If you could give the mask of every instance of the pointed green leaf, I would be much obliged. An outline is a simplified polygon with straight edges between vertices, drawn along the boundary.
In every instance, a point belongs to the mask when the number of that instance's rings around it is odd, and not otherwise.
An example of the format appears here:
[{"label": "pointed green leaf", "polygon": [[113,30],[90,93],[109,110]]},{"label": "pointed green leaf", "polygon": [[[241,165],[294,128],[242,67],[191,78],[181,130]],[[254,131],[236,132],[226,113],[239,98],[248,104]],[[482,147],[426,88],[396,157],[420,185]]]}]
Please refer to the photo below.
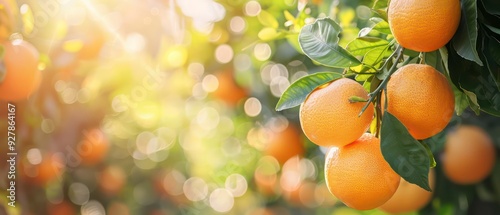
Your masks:
[{"label": "pointed green leaf", "polygon": [[279,23],[275,17],[270,13],[265,10],[261,10],[257,17],[260,23],[263,25],[267,27],[273,28],[277,28],[279,27]]},{"label": "pointed green leaf", "polygon": [[374,30],[376,30],[382,33],[387,34],[392,34],[391,29],[390,31],[389,23],[384,20],[381,18],[376,17],[372,17],[371,19],[370,17],[370,21],[374,22],[376,24],[371,28]]},{"label": "pointed green leaf", "polygon": [[500,35],[500,28],[495,27],[491,25],[485,24],[484,24],[487,28],[496,34]]},{"label": "pointed green leaf", "polygon": [[467,97],[467,102],[468,100],[469,105],[471,108],[476,114],[477,115],[479,115],[480,107],[479,103],[478,105],[478,100],[476,94],[467,90],[466,90],[462,88],[462,89],[464,93]]},{"label": "pointed green leaf", "polygon": [[360,37],[355,39],[348,44],[346,48],[352,55],[357,56],[363,56],[369,51],[375,48],[388,46],[389,42],[387,41],[379,38],[373,37]]},{"label": "pointed green leaf", "polygon": [[299,42],[302,49],[307,56],[313,60],[325,66],[343,68],[359,65],[361,62],[344,49],[339,46],[339,34],[341,30],[340,26],[332,20],[327,18],[317,20],[313,23],[303,27],[299,35]]},{"label": "pointed green leaf", "polygon": [[490,14],[495,15],[500,15],[500,7],[498,7],[498,0],[483,0],[478,2],[482,2],[486,11]]},{"label": "pointed green leaf", "polygon": [[276,32],[278,31],[274,28],[266,27],[259,31],[258,35],[259,39],[266,42],[283,38],[285,34],[282,32]]},{"label": "pointed green leaf", "polygon": [[429,167],[431,163],[426,148],[422,145],[410,135],[406,128],[398,119],[388,112],[384,112],[381,130],[381,147],[382,153],[385,159],[390,165],[392,169],[407,181],[417,185],[426,190],[431,191],[428,181],[428,177]]},{"label": "pointed green leaf", "polygon": [[301,78],[296,81],[289,86],[285,91],[278,102],[276,108],[277,111],[279,111],[297,106],[301,104],[313,90],[320,86],[329,82],[343,77],[341,74],[332,72],[318,72],[320,73],[315,73]]},{"label": "pointed green leaf", "polygon": [[477,39],[478,35],[477,16],[477,9],[476,0],[462,0],[462,9],[461,7],[462,12],[461,17],[460,24],[457,31],[452,39],[452,43],[454,48],[459,55],[464,58],[468,60],[476,62],[478,65],[482,66],[483,64],[480,58],[476,49]]},{"label": "pointed green leaf", "polygon": [[458,89],[453,85],[452,86],[455,98],[455,110],[456,114],[460,116],[467,107],[469,107],[469,102],[466,94],[461,91]]},{"label": "pointed green leaf", "polygon": [[372,8],[375,9],[379,9],[386,8],[388,5],[388,0],[374,0],[373,3]]}]

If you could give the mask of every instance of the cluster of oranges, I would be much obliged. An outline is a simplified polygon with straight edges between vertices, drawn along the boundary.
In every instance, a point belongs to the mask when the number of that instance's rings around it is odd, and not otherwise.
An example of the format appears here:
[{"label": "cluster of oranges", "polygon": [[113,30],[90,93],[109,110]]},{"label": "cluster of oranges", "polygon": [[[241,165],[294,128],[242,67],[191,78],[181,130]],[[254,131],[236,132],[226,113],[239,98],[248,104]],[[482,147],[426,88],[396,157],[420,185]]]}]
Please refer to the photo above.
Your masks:
[{"label": "cluster of oranges", "polygon": [[[325,176],[329,191],[349,207],[361,210],[373,209],[378,207],[389,212],[404,212],[416,210],[426,205],[433,194],[405,181],[391,168],[382,155],[379,138],[373,134],[365,133],[373,120],[375,109],[373,104],[369,103],[364,112],[360,113],[365,104],[364,102],[353,102],[351,98],[355,97],[365,100],[369,100],[369,94],[360,83],[347,78],[342,78],[316,88],[300,106],[300,122],[305,135],[314,143],[321,146],[330,147],[325,160]],[[429,65],[417,64],[408,64],[398,69],[390,78],[380,99],[376,100],[382,109],[394,115],[407,129],[413,138],[421,140],[434,136],[445,128],[453,116],[455,103],[452,89],[445,76]],[[388,17],[391,30],[395,38],[402,47],[421,52],[428,52],[436,50],[448,43],[458,27],[460,19],[460,2],[456,0],[437,1],[393,0],[388,7]],[[446,160],[456,156],[466,156],[453,151],[461,148],[460,144],[448,144]],[[453,168],[461,168],[450,162],[445,162],[445,169],[454,172]],[[434,187],[434,173],[432,169],[429,173],[430,187]],[[484,178],[484,174],[477,178],[471,177],[468,181],[477,181]],[[476,171],[483,172],[492,167],[488,166]],[[478,154],[483,150],[476,150]]]}]

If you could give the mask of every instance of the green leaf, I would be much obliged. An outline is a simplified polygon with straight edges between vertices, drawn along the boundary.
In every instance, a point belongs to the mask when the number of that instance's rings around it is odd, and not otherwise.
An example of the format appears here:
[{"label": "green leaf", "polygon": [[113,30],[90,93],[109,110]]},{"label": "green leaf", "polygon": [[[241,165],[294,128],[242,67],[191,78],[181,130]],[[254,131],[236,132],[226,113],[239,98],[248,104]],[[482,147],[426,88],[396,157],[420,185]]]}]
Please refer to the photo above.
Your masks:
[{"label": "green leaf", "polygon": [[262,10],[258,15],[257,17],[259,21],[262,25],[267,26],[265,27],[275,28],[275,29],[279,27],[279,23],[275,17],[270,13],[265,10]]},{"label": "green leaf", "polygon": [[476,49],[477,39],[478,35],[477,16],[477,9],[476,0],[461,0],[462,5],[461,9],[462,11],[460,24],[452,40],[453,47],[460,56],[468,60],[475,62],[482,67],[483,64],[480,58]]},{"label": "green leaf", "polygon": [[[443,47],[438,50],[441,62],[436,62],[440,67],[445,76],[450,83],[451,86],[454,93],[455,101],[455,107],[454,109],[456,113],[460,116],[467,107],[469,107],[469,99],[467,95],[459,89],[456,86],[452,81],[450,77],[450,74],[448,66],[448,51],[446,47]],[[428,60],[426,54],[426,61]]]},{"label": "green leaf", "polygon": [[327,18],[317,20],[313,23],[303,27],[299,35],[299,42],[302,49],[307,56],[313,60],[325,66],[341,68],[345,68],[361,64],[361,62],[344,49],[338,45],[339,39],[339,34],[341,30],[340,26],[332,20]]},{"label": "green leaf", "polygon": [[259,39],[266,42],[283,38],[285,34],[283,32],[279,32],[274,28],[266,27],[259,31],[258,35]]},{"label": "green leaf", "polygon": [[485,9],[489,14],[496,15],[500,15],[500,7],[498,7],[498,0],[481,0],[482,3]]},{"label": "green leaf", "polygon": [[357,56],[363,56],[369,51],[375,48],[388,46],[389,42],[387,41],[379,38],[373,37],[360,37],[355,39],[348,44],[346,48],[352,55]]},{"label": "green leaf", "polygon": [[384,20],[380,18],[374,17],[370,18],[370,20],[376,24],[372,27],[373,29],[385,34],[392,34],[391,29],[390,31],[389,23]]},{"label": "green leaf", "polygon": [[301,78],[296,81],[289,86],[285,91],[279,100],[276,106],[276,111],[279,111],[297,106],[301,104],[313,90],[322,85],[337,79],[342,78],[342,74],[333,72],[319,72]]},{"label": "green leaf", "polygon": [[387,111],[383,115],[381,131],[381,147],[382,153],[385,159],[390,165],[392,169],[407,181],[417,185],[426,190],[431,191],[428,181],[428,177],[430,161],[426,148],[411,136],[404,125],[395,117]]},{"label": "green leaf", "polygon": [[386,21],[388,21],[388,17],[387,10],[386,8],[382,9],[372,9],[372,13],[373,12],[381,18]]},{"label": "green leaf", "polygon": [[[361,73],[374,73],[378,72],[374,69],[380,67],[380,66],[383,62],[382,60],[390,56],[392,52],[392,51],[389,50],[389,46],[384,46],[386,47],[380,47],[373,49],[366,53],[366,54],[363,59],[363,67],[358,71],[358,67],[351,68],[353,69],[351,70]],[[365,74],[361,74],[356,76],[356,80],[359,81],[363,81],[367,80],[370,76]]]},{"label": "green leaf", "polygon": [[499,28],[486,24],[483,25],[485,26],[490,30],[496,34],[500,35],[500,28]]},{"label": "green leaf", "polygon": [[388,5],[388,0],[374,0],[373,2],[372,9],[379,9],[386,8]]},{"label": "green leaf", "polygon": [[452,86],[455,98],[455,110],[456,114],[460,116],[467,107],[469,107],[469,103],[468,96],[453,85]]},{"label": "green leaf", "polygon": [[467,102],[468,100],[469,105],[471,108],[476,114],[477,115],[479,115],[480,107],[479,103],[478,105],[478,100],[476,94],[467,90],[466,90],[462,88],[462,89],[464,93],[467,97]]}]

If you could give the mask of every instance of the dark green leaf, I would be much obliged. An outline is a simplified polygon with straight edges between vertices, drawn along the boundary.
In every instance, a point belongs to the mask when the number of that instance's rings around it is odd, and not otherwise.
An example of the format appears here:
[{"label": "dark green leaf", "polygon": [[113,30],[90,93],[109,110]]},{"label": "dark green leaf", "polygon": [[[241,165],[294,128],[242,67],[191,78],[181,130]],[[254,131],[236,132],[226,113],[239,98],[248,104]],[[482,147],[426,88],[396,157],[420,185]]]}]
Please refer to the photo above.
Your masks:
[{"label": "dark green leaf", "polygon": [[389,42],[387,41],[379,38],[373,37],[360,37],[355,39],[348,44],[346,48],[352,55],[359,56],[363,56],[369,51],[375,48],[388,46]]},{"label": "dark green leaf", "polygon": [[486,44],[484,48],[486,49],[485,54],[485,55],[489,55],[497,64],[500,64],[500,43],[496,38],[487,36],[487,37],[483,38],[486,40]]},{"label": "dark green leaf", "polygon": [[322,85],[334,80],[341,78],[342,76],[341,74],[332,72],[318,72],[320,73],[315,73],[301,78],[296,81],[289,86],[285,91],[278,102],[276,108],[277,111],[279,111],[290,108],[300,105],[315,88]]},{"label": "dark green leaf", "polygon": [[473,61],[482,66],[483,64],[481,60],[478,55],[476,48],[478,34],[477,17],[477,9],[476,0],[462,0],[462,9],[461,7],[462,12],[461,17],[460,24],[452,40],[453,47],[460,56],[468,60]]},{"label": "dark green leaf", "polygon": [[491,14],[494,15],[500,15],[500,7],[498,7],[498,0],[482,0],[479,2],[482,2],[486,11]]},{"label": "dark green leaf", "polygon": [[388,112],[384,112],[381,130],[381,147],[382,153],[385,159],[390,165],[392,169],[407,181],[415,184],[429,191],[431,191],[428,181],[428,177],[430,162],[426,148],[422,145],[410,135],[406,128],[398,119]]},{"label": "dark green leaf", "polygon": [[[467,95],[462,91],[456,87],[455,83],[452,82],[448,66],[448,52],[446,48],[447,47],[443,47],[436,51],[440,57],[440,62],[437,62],[437,66],[438,64],[442,70],[441,70],[447,79],[450,83],[451,86],[454,93],[455,101],[455,107],[454,109],[457,114],[457,115],[461,115],[466,108],[469,107],[469,99]],[[426,55],[426,61],[428,60],[427,57],[428,52]],[[433,53],[435,52],[430,52]]]},{"label": "dark green leaf", "polygon": [[496,34],[500,35],[500,28],[497,28],[493,26],[486,24],[484,25],[490,30]]},{"label": "dark green leaf", "polygon": [[313,60],[325,66],[343,68],[359,65],[361,62],[344,49],[339,46],[339,34],[341,30],[340,26],[332,20],[327,18],[317,20],[313,23],[303,27],[299,35],[299,42],[302,49],[307,56]]}]

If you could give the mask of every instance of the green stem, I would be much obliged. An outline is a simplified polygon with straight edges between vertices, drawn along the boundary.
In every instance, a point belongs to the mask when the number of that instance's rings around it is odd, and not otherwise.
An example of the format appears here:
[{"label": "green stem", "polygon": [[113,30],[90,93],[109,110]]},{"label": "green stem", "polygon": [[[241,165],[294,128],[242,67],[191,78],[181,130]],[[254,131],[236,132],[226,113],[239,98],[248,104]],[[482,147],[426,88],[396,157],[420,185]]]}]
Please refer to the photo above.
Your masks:
[{"label": "green stem", "polygon": [[[397,66],[398,62],[401,58],[403,55],[404,48],[401,46],[400,46],[394,51],[398,53],[398,56],[396,57],[396,61],[391,67],[389,70],[389,74],[380,84],[374,91],[368,94],[369,98],[368,102],[365,105],[362,109],[358,116],[362,116],[361,115],[366,109],[369,105],[375,99],[379,93],[385,86],[389,80],[391,75],[397,70]],[[390,60],[392,58],[389,58],[386,62]]]},{"label": "green stem", "polygon": [[430,160],[430,168],[433,168],[437,166],[435,165],[437,165],[434,157],[432,152],[430,148],[426,143],[422,141],[418,141],[426,150],[427,153]]}]

